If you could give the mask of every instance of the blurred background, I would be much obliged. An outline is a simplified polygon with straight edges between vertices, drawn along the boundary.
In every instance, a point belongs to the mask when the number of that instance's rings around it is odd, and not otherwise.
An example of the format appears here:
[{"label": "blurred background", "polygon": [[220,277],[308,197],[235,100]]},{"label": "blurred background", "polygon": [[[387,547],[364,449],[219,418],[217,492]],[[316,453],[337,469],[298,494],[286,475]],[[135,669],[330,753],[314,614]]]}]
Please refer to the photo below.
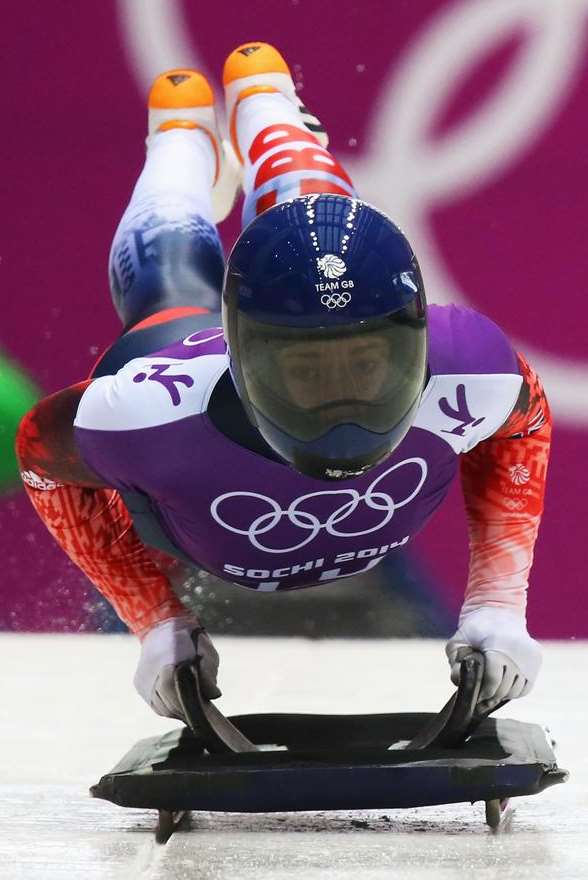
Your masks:
[{"label": "blurred background", "polygon": [[[466,302],[498,321],[540,372],[553,407],[556,426],[546,505],[533,574],[529,610],[531,632],[540,638],[588,638],[588,607],[584,601],[588,427],[588,373],[586,279],[587,174],[588,0],[366,0],[362,4],[321,0],[250,0],[245,4],[166,0],[103,0],[99,3],[32,0],[3,9],[0,272],[0,629],[15,631],[113,631],[122,627],[88,582],[53,543],[20,488],[11,446],[17,422],[36,398],[85,377],[99,353],[120,332],[107,287],[107,257],[111,238],[144,159],[145,99],[151,78],[166,68],[188,65],[208,72],[221,98],[220,73],[225,56],[240,42],[258,39],[275,43],[289,62],[304,102],[323,120],[331,136],[331,148],[352,176],[362,197],[384,210],[405,229],[420,258],[430,302]],[[368,579],[290,595],[255,595],[200,574],[190,587],[212,632],[326,635],[444,635],[452,630],[467,575],[467,541],[458,485],[426,531]],[[239,211],[220,228],[226,249],[239,230]]]}]

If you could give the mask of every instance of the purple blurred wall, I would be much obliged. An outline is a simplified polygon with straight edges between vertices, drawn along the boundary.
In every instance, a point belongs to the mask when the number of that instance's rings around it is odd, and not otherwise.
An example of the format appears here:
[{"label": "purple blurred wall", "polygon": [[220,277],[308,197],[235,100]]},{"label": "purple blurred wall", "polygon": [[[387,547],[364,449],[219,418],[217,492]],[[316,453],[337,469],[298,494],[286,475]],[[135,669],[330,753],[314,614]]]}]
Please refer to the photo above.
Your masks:
[{"label": "purple blurred wall", "polygon": [[[586,91],[588,87],[587,27],[583,4],[480,3],[469,0],[377,0],[334,3],[327,0],[254,0],[242,5],[127,0],[80,3],[39,1],[7,6],[3,16],[2,227],[0,237],[2,308],[0,349],[26,369],[47,393],[85,376],[97,354],[119,331],[108,296],[106,265],[110,239],[142,163],[145,128],[144,98],[149,77],[166,67],[188,64],[203,66],[219,82],[223,58],[237,43],[257,38],[277,43],[290,63],[305,100],[329,127],[332,149],[350,170],[361,194],[395,218],[415,241],[431,301],[466,300],[504,326],[542,374],[555,412],[556,426],[546,510],[537,549],[530,600],[530,621],[534,633],[543,637],[588,637],[588,609],[583,601],[586,533],[583,495],[587,485],[588,371],[586,281]],[[1,617],[8,628],[83,627],[90,595],[86,582],[49,539],[21,492],[0,498]],[[416,543],[451,609],[457,608],[466,575],[467,553],[464,521],[457,487],[447,505]],[[237,217],[223,226],[223,240],[229,246],[238,228]]]}]

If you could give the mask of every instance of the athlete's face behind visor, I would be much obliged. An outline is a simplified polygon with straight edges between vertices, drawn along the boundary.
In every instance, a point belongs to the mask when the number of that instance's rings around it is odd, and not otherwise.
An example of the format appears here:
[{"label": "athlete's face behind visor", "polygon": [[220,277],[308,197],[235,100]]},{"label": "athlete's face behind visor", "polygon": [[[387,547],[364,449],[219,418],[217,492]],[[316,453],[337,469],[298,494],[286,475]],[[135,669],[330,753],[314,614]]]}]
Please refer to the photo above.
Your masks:
[{"label": "athlete's face behind visor", "polygon": [[[426,342],[424,320],[411,308],[351,327],[287,328],[259,324],[241,316],[239,330],[242,375],[249,400],[257,415],[258,426],[270,444],[284,455],[290,437],[293,448],[283,457],[301,462],[306,458],[314,475],[313,459],[331,462],[331,471],[346,464],[360,472],[373,466],[394,448],[408,429],[412,415],[423,388],[426,369]],[[316,474],[325,468],[317,463]]]},{"label": "athlete's face behind visor", "polygon": [[370,403],[378,400],[384,392],[384,387],[389,377],[390,363],[389,344],[382,334],[374,334],[357,337],[285,343],[276,353],[276,361],[281,380],[289,400],[302,410],[320,409],[333,412],[339,419],[345,416],[355,417],[354,405],[358,402]]}]

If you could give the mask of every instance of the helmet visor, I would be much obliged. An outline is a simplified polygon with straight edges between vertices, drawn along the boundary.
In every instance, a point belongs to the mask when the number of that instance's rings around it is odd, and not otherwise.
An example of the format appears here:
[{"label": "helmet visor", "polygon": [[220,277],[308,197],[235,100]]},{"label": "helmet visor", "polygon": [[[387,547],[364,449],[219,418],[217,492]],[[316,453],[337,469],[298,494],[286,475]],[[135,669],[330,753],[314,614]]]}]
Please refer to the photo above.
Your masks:
[{"label": "helmet visor", "polygon": [[426,339],[425,322],[415,303],[392,314],[349,327],[289,328],[258,323],[244,315],[240,316],[238,328],[242,375],[247,395],[252,406],[271,423],[290,436],[304,442],[316,440],[334,427],[348,423],[379,434],[388,433],[405,417],[423,388],[426,370]]}]

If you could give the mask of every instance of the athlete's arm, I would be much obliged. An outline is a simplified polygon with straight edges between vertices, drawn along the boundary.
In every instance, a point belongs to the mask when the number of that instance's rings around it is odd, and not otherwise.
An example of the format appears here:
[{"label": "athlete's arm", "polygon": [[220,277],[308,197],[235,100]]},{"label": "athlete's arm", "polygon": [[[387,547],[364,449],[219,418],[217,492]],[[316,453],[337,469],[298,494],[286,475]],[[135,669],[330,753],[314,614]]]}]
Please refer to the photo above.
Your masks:
[{"label": "athlete's arm", "polygon": [[171,571],[179,567],[176,561],[147,549],[135,532],[131,517],[118,491],[105,485],[83,462],[75,444],[73,425],[79,402],[90,382],[83,382],[43,399],[22,420],[17,436],[16,447],[25,489],[36,511],[57,542],[102,594],[132,631],[142,637],[161,621],[185,615],[186,611],[175,595],[170,582]]},{"label": "athlete's arm", "polygon": [[508,609],[524,616],[529,573],[543,507],[552,422],[550,411],[541,382],[523,356],[518,354],[519,367],[523,380],[517,403],[507,421],[493,436],[479,444],[461,458],[461,476],[468,522],[470,549],[469,576],[462,613],[462,617],[483,606],[493,606]]},{"label": "athlete's arm", "polygon": [[492,709],[502,702],[524,696],[531,690],[538,674],[541,662],[540,646],[527,632],[525,615],[528,580],[543,504],[551,430],[550,412],[540,381],[522,356],[517,355],[522,381],[521,390],[513,411],[502,427],[463,456],[461,472],[469,529],[470,557],[469,577],[457,631],[445,646],[453,682],[458,683],[461,657],[473,647],[483,652],[485,657],[484,677],[479,697],[481,709]]},{"label": "athlete's arm", "polygon": [[74,420],[82,395],[92,381],[88,380],[64,389],[43,399],[24,416],[18,431],[16,441],[16,451],[23,479],[28,484],[34,484],[35,480],[59,482],[88,487],[102,487],[106,484],[85,465],[76,446],[74,434]]}]

